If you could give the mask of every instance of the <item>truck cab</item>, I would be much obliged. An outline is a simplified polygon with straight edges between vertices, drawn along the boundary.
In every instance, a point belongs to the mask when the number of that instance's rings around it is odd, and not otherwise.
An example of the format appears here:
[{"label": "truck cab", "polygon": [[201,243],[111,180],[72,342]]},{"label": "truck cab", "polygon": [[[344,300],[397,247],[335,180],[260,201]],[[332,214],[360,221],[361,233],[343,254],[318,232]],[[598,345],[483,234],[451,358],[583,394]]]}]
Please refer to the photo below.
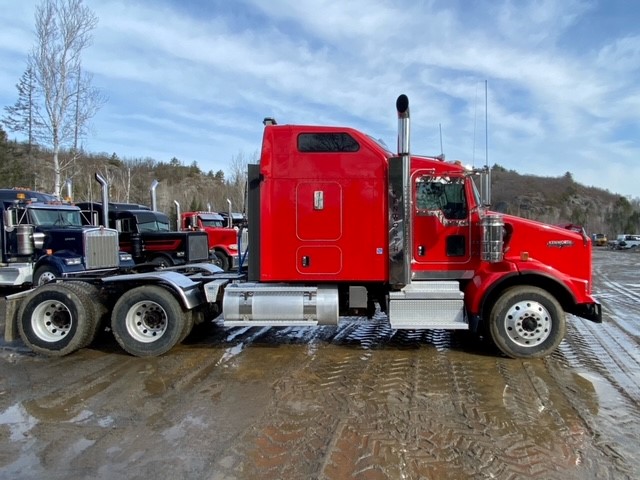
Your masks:
[{"label": "truck cab", "polygon": [[[391,328],[438,328],[472,330],[490,337],[505,354],[514,357],[542,357],[557,347],[565,333],[565,311],[600,323],[601,305],[591,296],[591,241],[582,228],[565,228],[492,212],[479,194],[476,181],[485,181],[489,169],[474,169],[438,156],[412,155],[408,149],[408,99],[405,111],[399,113],[398,154],[366,134],[351,128],[304,125],[279,125],[271,119],[266,120],[259,166],[249,166],[249,236],[253,248],[248,270],[250,284],[227,287],[225,294],[225,324],[238,325],[265,324],[270,316],[270,299],[275,291],[298,298],[290,307],[298,310],[308,296],[318,302],[318,324],[333,324],[340,315],[373,314],[377,305],[389,315]],[[315,284],[313,292],[302,289]]]},{"label": "truck cab", "polygon": [[0,238],[2,257],[0,264],[0,284],[5,286],[30,284],[39,285],[61,277],[79,276],[88,274],[95,275],[112,272],[122,267],[130,266],[131,260],[129,256],[120,252],[118,246],[118,236],[116,230],[101,228],[87,228],[81,223],[80,209],[73,205],[55,200],[53,196],[31,191],[0,190],[0,207],[2,211]]},{"label": "truck cab", "polygon": [[[166,214],[148,209],[136,204],[110,203],[108,205],[108,225],[119,232],[120,249],[132,255],[136,264],[149,264],[161,267],[167,267],[210,260],[207,245],[207,236],[202,232],[178,232],[171,229],[169,219]],[[81,208],[83,215],[83,221],[88,224],[104,225],[104,215],[101,203],[82,202],[77,204]]]},{"label": "truck cab", "polygon": [[215,264],[225,271],[238,268],[239,261],[238,242],[238,231],[233,227],[228,227],[228,222],[221,214],[214,212],[185,212],[181,214],[180,223],[181,230],[186,231],[202,231],[207,234],[209,253]]}]

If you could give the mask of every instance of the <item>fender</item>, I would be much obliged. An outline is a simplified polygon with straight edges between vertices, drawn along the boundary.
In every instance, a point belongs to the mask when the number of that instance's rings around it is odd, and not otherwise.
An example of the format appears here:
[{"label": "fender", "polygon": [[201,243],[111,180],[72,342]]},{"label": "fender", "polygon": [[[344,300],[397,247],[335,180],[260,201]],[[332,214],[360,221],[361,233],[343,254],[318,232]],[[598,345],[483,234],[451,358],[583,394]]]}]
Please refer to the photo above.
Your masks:
[{"label": "fender", "polygon": [[510,259],[505,259],[505,261],[497,264],[484,264],[476,272],[474,276],[465,289],[465,301],[469,312],[473,315],[479,315],[487,299],[491,297],[494,292],[498,292],[516,284],[530,284],[544,288],[556,297],[566,311],[572,311],[580,304],[597,303],[588,292],[589,286],[585,280],[573,278],[549,266],[532,259],[525,261]]},{"label": "fender", "polygon": [[[49,255],[43,255],[37,260],[34,266],[34,272],[41,266],[52,266],[64,275],[71,273],[84,272],[85,268],[82,259],[77,253],[66,250],[61,250]],[[76,259],[79,258],[82,260],[79,263],[71,264],[67,263],[72,259]]]}]

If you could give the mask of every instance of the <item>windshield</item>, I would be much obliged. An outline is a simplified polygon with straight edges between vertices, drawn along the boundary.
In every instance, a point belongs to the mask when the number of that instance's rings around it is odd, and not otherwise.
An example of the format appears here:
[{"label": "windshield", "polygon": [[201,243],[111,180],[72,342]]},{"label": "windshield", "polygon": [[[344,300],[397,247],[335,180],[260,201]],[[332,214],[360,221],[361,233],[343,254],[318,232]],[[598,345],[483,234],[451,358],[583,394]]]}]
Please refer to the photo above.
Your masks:
[{"label": "windshield", "polygon": [[170,231],[170,227],[168,222],[161,221],[160,218],[156,220],[146,222],[138,223],[138,232],[142,232]]},{"label": "windshield", "polygon": [[471,177],[473,189],[473,193],[475,200],[475,204],[478,206],[482,206],[483,204],[479,190],[476,184],[476,178],[482,182],[482,177],[478,177],[475,178]]},{"label": "windshield", "polygon": [[202,225],[204,227],[218,228],[226,226],[224,220],[220,219],[221,220],[209,219],[201,219]]},{"label": "windshield", "polygon": [[47,227],[65,227],[69,226],[80,227],[82,226],[79,210],[64,209],[62,210],[39,208],[30,208],[29,211],[32,223],[35,225]]}]

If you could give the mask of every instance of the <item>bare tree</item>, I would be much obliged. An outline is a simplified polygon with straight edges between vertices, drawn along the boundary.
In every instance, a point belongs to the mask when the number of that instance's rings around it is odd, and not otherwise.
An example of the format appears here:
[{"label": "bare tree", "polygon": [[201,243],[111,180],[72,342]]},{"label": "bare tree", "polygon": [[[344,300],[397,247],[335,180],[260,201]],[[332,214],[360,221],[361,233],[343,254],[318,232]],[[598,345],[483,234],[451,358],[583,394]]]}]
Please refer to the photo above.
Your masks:
[{"label": "bare tree", "polygon": [[[92,77],[81,69],[81,53],[92,43],[91,31],[96,27],[98,19],[89,8],[83,5],[82,0],[45,0],[36,9],[36,44],[29,59],[35,75],[38,97],[41,101],[41,105],[37,112],[39,121],[33,134],[36,138],[52,148],[52,166],[54,177],[54,194],[59,196],[62,185],[62,176],[75,161],[78,154],[78,138],[85,134],[90,120],[104,102],[103,96],[91,85]],[[71,146],[71,158],[62,161],[60,157],[61,147]]]},{"label": "bare tree", "polygon": [[257,163],[258,155],[257,151],[252,154],[250,158],[242,151],[236,155],[232,156],[230,168],[230,179],[228,183],[229,190],[228,191],[229,198],[232,202],[235,211],[243,211],[246,209],[245,200],[247,185],[247,172],[249,163]]}]

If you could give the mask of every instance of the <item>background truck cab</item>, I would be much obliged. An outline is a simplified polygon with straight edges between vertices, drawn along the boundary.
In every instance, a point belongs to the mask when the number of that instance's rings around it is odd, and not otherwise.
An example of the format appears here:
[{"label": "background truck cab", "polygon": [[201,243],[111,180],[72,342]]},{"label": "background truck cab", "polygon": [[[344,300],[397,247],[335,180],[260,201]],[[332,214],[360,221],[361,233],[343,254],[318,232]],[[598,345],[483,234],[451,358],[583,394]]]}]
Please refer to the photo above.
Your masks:
[{"label": "background truck cab", "polygon": [[0,245],[2,257],[0,264],[0,286],[19,286],[25,284],[40,285],[58,277],[77,276],[89,274],[94,275],[112,272],[123,266],[132,266],[130,256],[123,254],[119,251],[117,231],[106,228],[89,228],[82,225],[80,214],[80,210],[77,206],[57,201],[53,196],[38,192],[24,190],[2,189],[0,193],[0,208],[2,212],[0,220]]},{"label": "background truck cab", "polygon": [[214,212],[185,212],[180,215],[180,229],[184,231],[202,231],[207,234],[210,257],[221,269],[227,271],[238,267],[239,260],[238,247],[238,232],[234,227],[229,227],[227,222],[222,215]]},{"label": "background truck cab", "polygon": [[[131,255],[136,264],[148,263],[165,267],[210,260],[207,244],[207,235],[203,232],[180,232],[171,230],[169,218],[163,213],[151,210],[136,204],[114,203],[108,203],[108,225],[119,232],[120,248]],[[103,204],[88,202],[77,203],[83,213],[83,222],[96,225],[104,225],[104,217]]]}]

